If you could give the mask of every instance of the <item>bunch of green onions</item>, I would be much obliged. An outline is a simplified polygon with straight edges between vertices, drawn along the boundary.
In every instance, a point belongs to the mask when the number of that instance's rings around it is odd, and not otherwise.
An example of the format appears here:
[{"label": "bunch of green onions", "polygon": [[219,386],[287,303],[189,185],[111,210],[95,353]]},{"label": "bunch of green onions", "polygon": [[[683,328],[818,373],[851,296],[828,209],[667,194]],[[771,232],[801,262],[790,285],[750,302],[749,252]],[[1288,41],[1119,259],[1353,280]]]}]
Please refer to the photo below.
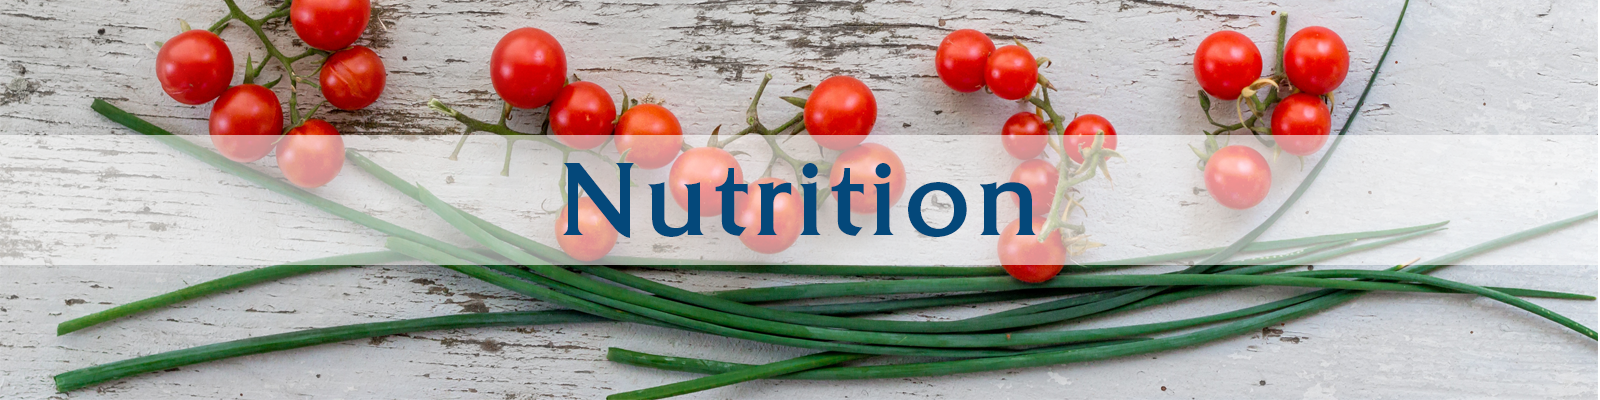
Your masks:
[{"label": "bunch of green onions", "polygon": [[[1486,297],[1532,312],[1594,339],[1596,331],[1523,299],[1528,297],[1593,300],[1591,296],[1526,289],[1476,286],[1423,275],[1464,258],[1596,217],[1594,212],[1546,224],[1429,260],[1384,270],[1324,270],[1277,273],[1281,270],[1398,242],[1443,229],[1444,223],[1271,241],[1256,241],[1307,189],[1331,157],[1324,156],[1290,197],[1270,218],[1231,246],[1072,266],[1059,278],[1037,285],[1014,281],[998,267],[785,265],[761,266],[620,257],[610,257],[593,266],[574,261],[558,250],[511,232],[443,202],[426,189],[403,180],[352,149],[346,159],[389,186],[413,198],[483,247],[469,249],[449,244],[306,192],[193,144],[97,98],[91,108],[110,119],[230,173],[320,209],[387,234],[386,251],[345,255],[255,269],[63,322],[57,334],[65,334],[147,310],[268,281],[342,267],[417,261],[438,265],[566,310],[467,314],[306,330],[227,342],[135,358],[71,371],[55,376],[57,389],[66,392],[138,374],[227,358],[363,338],[440,329],[612,321],[631,322],[815,350],[819,353],[763,366],[654,355],[612,348],[607,359],[625,364],[706,374],[703,378],[610,396],[621,400],[662,398],[758,379],[864,379],[942,375],[1087,361],[1171,350],[1243,334],[1336,306],[1369,291],[1464,293]],[[1290,286],[1322,289],[1292,297],[1217,314],[1171,321],[1103,328],[1020,332],[1025,329],[1115,314],[1252,286]],[[812,284],[698,293],[646,279],[604,264],[647,264],[651,267],[831,276],[902,276],[916,279]],[[863,314],[1048,298],[1037,304],[955,321],[894,321],[858,318]],[[1202,258],[1181,272],[1161,274],[1083,274],[1087,272]],[[912,296],[887,300],[800,305],[769,305],[776,301],[890,294]],[[863,366],[836,365],[879,356],[937,357],[945,361]],[[1327,152],[1331,156],[1358,113],[1354,111]],[[1250,259],[1235,259],[1236,253],[1290,250]],[[1359,110],[1372,86],[1370,80],[1355,108]],[[1151,335],[1203,327],[1182,334],[1160,337]]]}]

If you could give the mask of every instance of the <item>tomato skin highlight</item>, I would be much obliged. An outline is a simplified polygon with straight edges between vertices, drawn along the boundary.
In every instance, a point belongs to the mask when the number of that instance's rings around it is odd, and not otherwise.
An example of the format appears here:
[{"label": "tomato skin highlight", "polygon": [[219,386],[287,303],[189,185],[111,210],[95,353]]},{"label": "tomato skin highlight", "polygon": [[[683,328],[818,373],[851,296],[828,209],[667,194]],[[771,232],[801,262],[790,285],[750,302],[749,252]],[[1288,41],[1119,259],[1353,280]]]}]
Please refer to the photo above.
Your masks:
[{"label": "tomato skin highlight", "polygon": [[203,104],[217,98],[229,87],[234,67],[231,52],[227,45],[216,35],[204,30],[191,30],[175,36],[163,44],[156,57],[156,75],[166,93],[180,103],[191,105]]},{"label": "tomato skin highlight", "polygon": [[526,27],[513,30],[502,37],[493,50],[490,61],[491,80],[496,93],[513,106],[519,108],[535,108],[544,106],[551,102],[566,81],[567,63],[565,53],[559,42],[547,32],[536,28]]},{"label": "tomato skin highlight", "polygon": [[763,226],[761,222],[761,184],[771,183],[775,189],[787,181],[769,177],[752,182],[749,186],[749,194],[739,194],[747,199],[737,206],[736,222],[745,229],[739,236],[740,241],[749,249],[764,254],[773,254],[782,252],[796,243],[802,231],[803,205],[799,198],[794,193],[802,189],[797,185],[792,185],[789,193],[778,193],[773,199],[773,235],[760,235]]},{"label": "tomato skin highlight", "polygon": [[1047,281],[1057,276],[1065,264],[1067,251],[1059,230],[1052,232],[1044,242],[1040,243],[1037,236],[1043,229],[1045,218],[1035,218],[1032,222],[1032,229],[1035,235],[1018,235],[1020,228],[1019,221],[1013,221],[1002,231],[997,250],[1000,262],[1007,273],[1018,280],[1029,283],[1038,283]]},{"label": "tomato skin highlight", "polygon": [[1272,137],[1280,148],[1293,155],[1304,156],[1317,152],[1325,143],[1331,130],[1331,115],[1327,106],[1319,97],[1304,93],[1297,93],[1284,98],[1275,108],[1272,114],[1271,127]]},{"label": "tomato skin highlight", "polygon": [[639,167],[645,169],[656,169],[671,163],[681,150],[683,143],[681,125],[675,115],[662,106],[647,103],[632,107],[622,114],[615,128],[615,145],[619,153],[627,152],[625,161],[634,163]]},{"label": "tomato skin highlight", "polygon": [[[1047,161],[1040,159],[1031,159],[1016,167],[1010,177],[1009,182],[1021,183],[1029,188],[1034,216],[1045,216],[1050,210],[1059,181],[1059,174],[1056,167]],[[1020,206],[1020,199],[1013,193],[1011,197]]]},{"label": "tomato skin highlight", "polygon": [[381,59],[375,52],[364,46],[356,46],[337,52],[329,56],[319,74],[320,90],[324,97],[331,105],[344,110],[356,110],[364,108],[376,101],[385,88],[387,72]]},{"label": "tomato skin highlight", "polygon": [[583,262],[595,261],[607,255],[614,247],[620,235],[604,216],[592,199],[587,196],[582,196],[577,201],[577,222],[580,235],[566,235],[568,220],[568,208],[571,204],[564,206],[559,213],[555,226],[555,232],[558,245],[567,255]]},{"label": "tomato skin highlight", "polygon": [[1007,45],[993,51],[986,64],[985,83],[996,96],[1008,100],[1019,100],[1029,95],[1038,83],[1038,67],[1036,58],[1024,47],[1016,45]]},{"label": "tomato skin highlight", "polygon": [[676,203],[684,210],[688,210],[688,184],[699,183],[699,215],[705,217],[721,215],[725,209],[721,193],[716,191],[716,187],[725,183],[729,174],[727,169],[732,168],[735,184],[744,184],[742,169],[735,158],[725,150],[713,147],[698,147],[683,152],[672,165],[667,184]]},{"label": "tomato skin highlight", "polygon": [[614,130],[614,121],[617,116],[617,111],[610,95],[596,83],[580,81],[568,85],[561,89],[551,104],[549,116],[551,131],[560,142],[574,148],[582,150],[592,149],[601,145],[610,138]]},{"label": "tomato skin highlight", "polygon": [[1300,30],[1287,40],[1284,49],[1284,67],[1287,77],[1292,85],[1303,92],[1315,95],[1327,94],[1342,84],[1349,71],[1349,52],[1342,38],[1330,29],[1319,26],[1312,26]]},{"label": "tomato skin highlight", "polygon": [[1084,163],[1083,149],[1091,148],[1098,132],[1104,132],[1105,136],[1102,142],[1102,148],[1113,150],[1117,149],[1117,139],[1115,129],[1107,119],[1095,114],[1083,114],[1074,119],[1064,129],[1063,141],[1069,158],[1075,162]]},{"label": "tomato skin highlight", "polygon": [[1208,159],[1204,174],[1207,192],[1219,203],[1233,209],[1241,210],[1250,208],[1258,204],[1266,197],[1271,185],[1271,172],[1266,160],[1261,154],[1252,148],[1237,145],[1221,148]]},{"label": "tomato skin highlight", "polygon": [[1263,66],[1262,57],[1258,48],[1247,36],[1235,31],[1218,31],[1203,39],[1196,51],[1193,64],[1197,80],[1204,91],[1219,100],[1237,100],[1243,89],[1261,77]]},{"label": "tomato skin highlight", "polygon": [[1002,127],[1001,136],[1002,145],[1009,154],[1018,159],[1026,160],[1038,157],[1043,151],[1047,143],[1048,125],[1037,115],[1031,112],[1020,112],[1010,117]]},{"label": "tomato skin highlight", "polygon": [[[889,193],[890,207],[896,204],[903,194],[906,183],[905,168],[901,159],[888,147],[874,143],[866,143],[840,154],[832,166],[829,176],[831,181],[830,185],[835,186],[841,183],[845,168],[850,168],[851,183],[863,184],[863,193],[852,193],[850,207],[852,212],[862,214],[876,214],[878,208],[876,183],[889,183]],[[887,164],[891,170],[887,178],[879,178],[876,173],[876,169],[879,164]],[[833,196],[837,199],[838,193],[834,192]]]},{"label": "tomato skin highlight", "polygon": [[343,167],[345,148],[344,143],[338,131],[330,124],[320,119],[310,119],[290,131],[279,141],[276,151],[277,162],[286,179],[296,186],[307,189],[323,186],[335,178]]},{"label": "tomato skin highlight", "polygon": [[290,7],[290,21],[298,37],[309,46],[326,51],[336,51],[349,46],[355,42],[367,27],[371,12],[370,0],[295,0]]},{"label": "tomato skin highlight", "polygon": [[208,122],[210,137],[218,152],[233,161],[247,163],[261,159],[273,150],[275,143],[283,132],[283,111],[276,94],[263,86],[250,84],[231,87],[221,95],[213,105]]},{"label": "tomato skin highlight", "polygon": [[985,86],[985,72],[989,56],[995,51],[996,47],[990,38],[977,30],[969,29],[961,29],[951,33],[942,40],[936,52],[935,59],[936,73],[945,84],[952,89],[964,93],[974,92]]},{"label": "tomato skin highlight", "polygon": [[876,120],[877,106],[873,93],[862,81],[849,76],[833,76],[819,83],[808,98],[803,113],[803,117],[806,130],[820,146],[834,150],[845,150],[859,145],[871,132]]}]

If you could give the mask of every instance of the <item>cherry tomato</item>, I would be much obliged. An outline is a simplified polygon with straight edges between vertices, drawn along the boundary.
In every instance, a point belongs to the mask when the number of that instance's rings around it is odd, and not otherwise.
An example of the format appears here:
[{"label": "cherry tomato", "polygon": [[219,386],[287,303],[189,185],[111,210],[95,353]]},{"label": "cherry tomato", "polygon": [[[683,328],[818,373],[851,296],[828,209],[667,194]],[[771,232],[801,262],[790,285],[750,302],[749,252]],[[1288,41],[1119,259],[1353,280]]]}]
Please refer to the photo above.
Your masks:
[{"label": "cherry tomato", "polygon": [[1271,120],[1272,136],[1278,146],[1288,153],[1300,156],[1312,155],[1321,148],[1328,138],[1331,128],[1331,114],[1325,103],[1319,97],[1304,93],[1297,93],[1284,98],[1274,109]]},{"label": "cherry tomato", "polygon": [[[1044,216],[1050,210],[1056,190],[1058,186],[1059,175],[1056,167],[1047,161],[1039,159],[1030,159],[1015,168],[1010,178],[1010,182],[1022,183],[1029,188],[1034,216]],[[1020,201],[1014,193],[1011,198],[1020,205]]]},{"label": "cherry tomato", "polygon": [[354,43],[367,27],[371,12],[370,0],[295,0],[290,7],[290,21],[296,33],[307,45],[321,50],[332,51],[340,50]]},{"label": "cherry tomato", "polygon": [[1039,116],[1030,112],[1020,112],[1008,118],[1002,129],[1001,138],[1003,146],[1007,152],[1016,158],[1025,160],[1036,158],[1041,154],[1047,143],[1048,127]]},{"label": "cherry tomato", "polygon": [[1115,130],[1109,121],[1097,114],[1084,114],[1077,117],[1064,128],[1064,142],[1069,158],[1075,162],[1084,163],[1083,149],[1091,148],[1097,133],[1104,132],[1105,136],[1102,142],[1102,148],[1114,150],[1117,148],[1117,139]]},{"label": "cherry tomato", "polygon": [[567,145],[580,150],[592,149],[601,145],[612,135],[614,127],[613,122],[617,116],[616,108],[609,94],[597,84],[580,80],[562,88],[551,104],[549,116],[551,132],[555,134],[556,139]]},{"label": "cherry tomato", "polygon": [[1016,100],[1021,99],[1029,95],[1037,84],[1038,74],[1038,67],[1036,58],[1024,47],[1016,45],[1007,45],[994,50],[987,60],[985,78],[985,83],[995,95],[1007,100]]},{"label": "cherry tomato", "polygon": [[492,53],[490,63],[491,78],[495,91],[506,101],[517,108],[535,108],[544,106],[551,101],[566,82],[567,62],[563,48],[555,38],[543,30],[525,27],[514,30],[504,36],[497,44]]},{"label": "cherry tomato", "polygon": [[871,131],[876,120],[877,108],[875,99],[870,89],[860,81],[850,76],[836,76],[827,79],[818,84],[811,94],[805,105],[803,116],[806,130],[819,145],[834,150],[845,150],[859,145]]},{"label": "cherry tomato", "polygon": [[234,66],[231,52],[226,44],[216,35],[204,30],[191,30],[180,34],[165,42],[158,53],[156,61],[156,73],[164,91],[175,100],[183,104],[198,105],[215,99],[227,89],[231,80]]},{"label": "cherry tomato", "polygon": [[728,169],[732,167],[735,184],[744,184],[742,170],[736,159],[726,151],[715,147],[698,147],[683,152],[671,167],[667,184],[674,198],[681,208],[687,210],[689,189],[687,185],[698,183],[699,199],[700,206],[699,212],[701,216],[716,216],[722,214],[724,205],[721,193],[716,191],[716,187],[724,184],[729,174]]},{"label": "cherry tomato", "polygon": [[230,88],[221,95],[213,105],[209,120],[210,137],[218,152],[235,162],[253,162],[266,156],[274,147],[275,143],[283,132],[283,115],[282,108],[275,93],[261,85],[245,84]]},{"label": "cherry tomato", "polygon": [[1271,173],[1266,160],[1260,153],[1249,147],[1234,145],[1222,148],[1212,155],[1207,162],[1204,175],[1207,190],[1220,204],[1233,209],[1246,209],[1257,205],[1266,197],[1271,185]]},{"label": "cherry tomato", "polygon": [[775,189],[786,181],[769,177],[752,182],[749,186],[749,192],[746,198],[758,200],[741,202],[737,208],[736,222],[745,229],[739,237],[741,241],[747,248],[765,254],[775,254],[792,246],[798,239],[803,227],[803,205],[795,193],[802,189],[797,185],[792,185],[789,193],[779,193],[772,199],[773,235],[759,235],[762,228],[761,219],[761,184],[771,183]]},{"label": "cherry tomato", "polygon": [[1244,88],[1261,77],[1263,62],[1258,48],[1246,35],[1233,31],[1219,31],[1202,40],[1196,52],[1193,64],[1196,77],[1201,87],[1213,97],[1223,100],[1236,100]]},{"label": "cherry tomato", "polygon": [[1017,279],[1029,283],[1038,283],[1047,281],[1057,276],[1065,264],[1067,251],[1065,245],[1061,240],[1059,230],[1051,233],[1043,243],[1038,241],[1038,235],[1043,229],[1045,218],[1035,218],[1032,222],[1033,235],[1019,235],[1020,227],[1019,221],[1013,221],[1002,231],[998,244],[998,251],[1000,262],[1007,273]]},{"label": "cherry tomato", "polygon": [[342,169],[345,153],[344,143],[339,133],[331,124],[319,119],[310,119],[290,131],[279,141],[276,151],[277,161],[287,180],[299,187],[309,189],[322,186],[334,179]]},{"label": "cherry tomato", "polygon": [[659,105],[647,103],[632,107],[622,114],[615,128],[615,145],[619,153],[626,153],[626,161],[635,163],[639,167],[645,169],[655,169],[667,165],[677,156],[683,145],[681,126],[678,119],[667,109]]},{"label": "cherry tomato", "polygon": [[561,208],[555,227],[555,232],[558,245],[566,254],[579,261],[588,262],[597,260],[608,254],[617,242],[619,234],[604,216],[596,204],[587,196],[582,196],[577,200],[578,206],[577,212],[579,235],[566,235],[568,220],[568,205]]},{"label": "cherry tomato", "polygon": [[1325,27],[1311,26],[1296,32],[1286,43],[1284,49],[1284,69],[1289,81],[1302,92],[1317,95],[1327,94],[1342,84],[1349,70],[1349,53],[1343,40],[1333,31]]},{"label": "cherry tomato", "polygon": [[961,29],[951,33],[944,38],[938,48],[935,57],[936,73],[947,86],[959,92],[968,93],[981,89],[985,83],[985,70],[989,57],[996,48],[991,39],[981,32],[971,29]]},{"label": "cherry tomato", "polygon": [[337,52],[329,56],[320,72],[320,90],[326,100],[335,107],[345,110],[356,110],[364,108],[376,101],[386,86],[386,71],[382,61],[375,52],[365,46],[355,46],[348,49]]},{"label": "cherry tomato", "polygon": [[[875,214],[878,208],[876,183],[889,183],[891,207],[897,203],[903,193],[906,181],[905,168],[900,158],[890,149],[882,145],[874,143],[867,143],[844,152],[835,160],[830,173],[831,185],[837,185],[841,183],[845,168],[850,168],[851,184],[863,184],[863,192],[851,194],[851,210],[856,213],[865,214]],[[889,175],[885,178],[879,178],[875,171],[880,164],[887,164],[890,169]],[[839,195],[835,191],[834,198]]]}]

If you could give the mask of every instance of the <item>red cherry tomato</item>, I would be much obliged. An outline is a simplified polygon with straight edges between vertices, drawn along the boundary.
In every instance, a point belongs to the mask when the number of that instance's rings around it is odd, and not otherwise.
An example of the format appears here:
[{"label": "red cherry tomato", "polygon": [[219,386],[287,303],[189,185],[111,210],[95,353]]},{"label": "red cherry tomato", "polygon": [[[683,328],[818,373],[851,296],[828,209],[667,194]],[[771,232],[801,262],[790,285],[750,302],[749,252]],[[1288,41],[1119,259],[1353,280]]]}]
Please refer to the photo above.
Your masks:
[{"label": "red cherry tomato", "polygon": [[1236,100],[1244,88],[1261,77],[1263,62],[1258,48],[1247,36],[1234,31],[1219,31],[1202,40],[1196,52],[1193,64],[1196,77],[1201,87],[1213,97],[1223,100]]},{"label": "red cherry tomato", "polygon": [[518,108],[535,108],[544,106],[551,101],[566,82],[567,62],[563,48],[555,38],[545,31],[534,28],[520,28],[508,33],[498,42],[491,55],[490,66],[491,79],[495,90],[505,101]]},{"label": "red cherry tomato", "polygon": [[332,51],[340,50],[354,43],[367,27],[371,12],[370,0],[295,0],[290,7],[290,21],[296,33],[307,45],[321,50]]},{"label": "red cherry tomato", "polygon": [[688,185],[698,183],[700,216],[716,216],[722,214],[724,205],[721,193],[716,191],[716,187],[725,183],[729,174],[728,169],[732,167],[735,184],[744,184],[742,170],[736,159],[726,151],[715,147],[698,147],[683,152],[672,165],[667,183],[676,202],[684,209],[688,209]]},{"label": "red cherry tomato", "polygon": [[[1010,177],[1010,181],[1024,184],[1030,190],[1033,214],[1037,216],[1044,216],[1050,210],[1056,190],[1058,186],[1059,175],[1056,167],[1045,160],[1037,159],[1031,159],[1016,167]],[[1011,198],[1020,205],[1020,201],[1014,193]]]},{"label": "red cherry tomato", "polygon": [[1067,252],[1059,231],[1052,232],[1044,242],[1040,243],[1037,235],[1042,232],[1045,219],[1036,217],[1032,222],[1033,235],[1018,235],[1020,227],[1019,221],[1013,221],[1002,232],[998,244],[998,251],[1000,262],[1007,273],[1017,279],[1029,283],[1038,283],[1047,281],[1057,276],[1065,264]]},{"label": "red cherry tomato", "polygon": [[558,246],[568,255],[579,261],[586,262],[594,261],[606,256],[616,244],[619,234],[611,224],[604,217],[597,205],[587,195],[577,199],[578,207],[577,212],[579,235],[566,235],[568,220],[568,207],[572,204],[562,207],[555,226],[555,230]]},{"label": "red cherry tomato", "polygon": [[364,108],[376,101],[386,86],[386,71],[382,61],[375,52],[365,46],[355,46],[349,49],[340,51],[329,56],[320,72],[320,90],[326,100],[335,107],[345,110],[356,110]]},{"label": "red cherry tomato", "polygon": [[204,30],[191,30],[180,34],[165,42],[158,53],[156,61],[156,73],[164,91],[171,97],[181,103],[192,105],[202,104],[218,97],[228,88],[233,72],[233,58],[227,45],[216,35]]},{"label": "red cherry tomato", "polygon": [[653,104],[642,104],[630,108],[622,114],[615,128],[615,145],[619,153],[626,153],[626,162],[632,162],[642,169],[655,169],[667,165],[677,156],[683,145],[681,126],[678,119],[666,108]]},{"label": "red cherry tomato", "polygon": [[1038,67],[1036,58],[1024,47],[1016,45],[1007,45],[994,50],[987,61],[985,77],[985,83],[995,95],[1007,100],[1016,100],[1021,99],[1029,95],[1037,84],[1038,74]]},{"label": "red cherry tomato", "polygon": [[1064,142],[1069,158],[1075,162],[1084,163],[1083,149],[1091,148],[1095,139],[1095,135],[1103,131],[1105,135],[1102,141],[1102,148],[1114,150],[1117,148],[1117,139],[1115,130],[1109,121],[1097,114],[1084,114],[1077,117],[1064,128]]},{"label": "red cherry tomato", "polygon": [[612,135],[617,112],[611,97],[599,84],[580,80],[562,88],[551,104],[549,116],[551,131],[559,141],[574,148],[582,150],[592,149],[601,145]]},{"label": "red cherry tomato", "polygon": [[1315,95],[1327,94],[1337,88],[1346,78],[1349,68],[1349,53],[1341,37],[1327,27],[1313,26],[1302,29],[1294,34],[1286,43],[1284,49],[1284,67],[1288,80],[1300,91]]},{"label": "red cherry tomato", "polygon": [[871,131],[876,120],[877,108],[875,99],[870,89],[860,81],[850,76],[836,76],[827,79],[818,84],[807,101],[803,113],[806,130],[819,145],[834,150],[845,150],[859,145]]},{"label": "red cherry tomato", "polygon": [[290,131],[279,141],[276,151],[277,161],[287,180],[299,187],[309,189],[322,186],[334,179],[342,169],[345,153],[344,143],[339,133],[331,124],[319,119],[310,119]]},{"label": "red cherry tomato", "polygon": [[[897,203],[903,193],[906,181],[905,168],[900,158],[890,149],[882,145],[874,143],[867,143],[844,152],[835,160],[830,173],[831,185],[837,185],[841,183],[845,168],[850,168],[851,184],[863,184],[863,192],[851,194],[851,210],[856,213],[865,214],[876,214],[878,205],[876,183],[889,183],[891,207]],[[891,173],[885,178],[879,178],[875,171],[880,164],[887,164]],[[834,197],[839,197],[836,191]]]},{"label": "red cherry tomato", "polygon": [[1273,138],[1279,147],[1291,154],[1302,156],[1313,154],[1321,148],[1328,138],[1331,128],[1331,115],[1327,106],[1319,97],[1304,93],[1297,93],[1284,98],[1275,108],[1272,115],[1271,125]]},{"label": "red cherry tomato", "polygon": [[786,181],[769,177],[752,182],[749,186],[749,193],[744,197],[758,201],[744,201],[738,206],[736,222],[745,229],[740,236],[740,240],[747,248],[765,254],[775,254],[792,246],[798,239],[803,227],[803,205],[795,193],[802,189],[797,185],[792,185],[789,193],[779,193],[772,200],[773,231],[776,235],[759,235],[762,228],[761,219],[761,184],[771,183],[775,189]]},{"label": "red cherry tomato", "polygon": [[1025,160],[1036,158],[1041,154],[1047,143],[1048,127],[1039,116],[1030,112],[1020,112],[1008,118],[1002,129],[1001,138],[1003,146],[1007,152],[1016,158]]},{"label": "red cherry tomato", "polygon": [[1207,190],[1220,204],[1233,209],[1246,209],[1257,205],[1266,197],[1271,185],[1271,173],[1266,160],[1260,153],[1249,147],[1234,145],[1222,148],[1212,155],[1207,162],[1204,175]]},{"label": "red cherry tomato", "polygon": [[956,91],[965,93],[977,91],[985,85],[985,70],[989,57],[996,48],[991,39],[981,32],[971,29],[963,29],[952,32],[943,39],[936,52],[935,61],[937,74],[945,84]]},{"label": "red cherry tomato", "polygon": [[275,93],[261,85],[245,84],[230,88],[221,95],[213,105],[209,120],[210,136],[219,153],[236,162],[253,162],[266,156],[274,147],[275,143],[283,132],[283,115],[282,108]]}]

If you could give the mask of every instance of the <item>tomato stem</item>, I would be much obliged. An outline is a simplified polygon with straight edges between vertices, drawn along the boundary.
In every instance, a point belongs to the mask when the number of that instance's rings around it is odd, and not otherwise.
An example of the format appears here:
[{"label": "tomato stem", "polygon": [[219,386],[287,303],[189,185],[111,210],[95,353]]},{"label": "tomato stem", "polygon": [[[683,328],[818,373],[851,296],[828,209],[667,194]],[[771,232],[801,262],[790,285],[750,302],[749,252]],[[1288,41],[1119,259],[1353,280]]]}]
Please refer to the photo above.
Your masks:
[{"label": "tomato stem", "polygon": [[[1041,90],[1041,96],[1029,96],[1026,100],[1048,116],[1051,136],[1047,141],[1058,156],[1057,166],[1058,176],[1056,191],[1052,198],[1052,204],[1045,217],[1047,221],[1040,232],[1035,232],[1040,243],[1044,242],[1054,230],[1072,227],[1077,227],[1073,231],[1079,234],[1084,232],[1081,226],[1071,225],[1066,222],[1067,213],[1075,202],[1063,201],[1069,191],[1076,185],[1093,178],[1097,169],[1103,172],[1109,181],[1109,170],[1105,163],[1109,157],[1121,158],[1121,155],[1103,147],[1105,132],[1098,132],[1091,146],[1087,149],[1066,149],[1060,141],[1067,122],[1054,108],[1049,99],[1049,90]],[[1085,156],[1083,165],[1074,163],[1068,155],[1067,151],[1079,151]],[[1070,246],[1075,239],[1063,234],[1062,241]]]},{"label": "tomato stem", "polygon": [[1273,76],[1276,78],[1281,78],[1286,76],[1284,65],[1283,51],[1285,46],[1287,25],[1288,21],[1288,13],[1279,11],[1278,29],[1276,33],[1275,50],[1275,54],[1276,62]]},{"label": "tomato stem", "polygon": [[[287,104],[290,112],[289,130],[302,123],[301,114],[298,110],[298,100],[296,93],[300,83],[308,83],[305,77],[297,74],[293,66],[295,62],[314,54],[329,54],[320,50],[310,49],[296,56],[285,56],[264,32],[263,25],[266,21],[288,17],[291,2],[287,1],[259,19],[250,17],[237,5],[235,0],[223,0],[230,12],[211,26],[210,31],[219,32],[231,21],[237,21],[248,27],[255,35],[268,53],[267,59],[263,59],[261,67],[255,67],[254,76],[250,71],[252,67],[247,63],[246,70],[246,77],[251,78],[258,75],[269,59],[278,61],[287,75],[290,86],[290,98]],[[315,106],[312,111],[303,115],[308,118],[317,110]],[[311,83],[314,88],[318,85]]]},{"label": "tomato stem", "polygon": [[[473,118],[453,109],[438,99],[429,99],[428,106],[456,120],[465,126],[462,139],[458,142],[456,150],[451,154],[451,159],[455,160],[467,137],[476,132],[484,132],[496,134],[507,140],[506,157],[501,173],[503,177],[509,175],[509,167],[514,141],[529,140],[545,144],[558,151],[562,152],[564,157],[575,152],[590,154],[610,164],[614,170],[619,168],[611,158],[595,150],[581,150],[565,145],[545,134],[536,134],[521,132],[509,127],[505,122],[508,118],[509,110],[503,108],[501,113],[502,119],[496,123],[491,123]],[[541,129],[548,131],[548,115]]]}]

